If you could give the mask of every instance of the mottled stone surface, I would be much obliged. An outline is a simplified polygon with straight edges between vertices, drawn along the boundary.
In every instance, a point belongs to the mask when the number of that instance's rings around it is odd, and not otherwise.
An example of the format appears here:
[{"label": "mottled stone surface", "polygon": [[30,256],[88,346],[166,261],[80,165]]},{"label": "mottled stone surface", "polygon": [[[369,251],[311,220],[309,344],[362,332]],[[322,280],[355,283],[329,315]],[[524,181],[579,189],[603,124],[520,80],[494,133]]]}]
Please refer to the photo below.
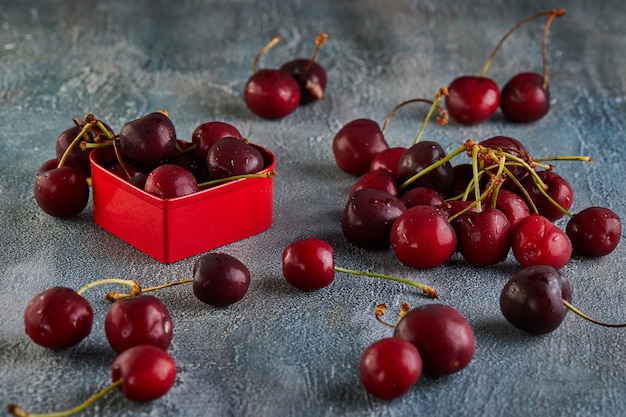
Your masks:
[{"label": "mottled stone surface", "polygon": [[[354,179],[336,168],[331,149],[333,134],[348,121],[365,116],[381,123],[396,104],[408,98],[429,97],[458,75],[478,72],[498,39],[517,21],[549,6],[537,1],[251,1],[81,1],[25,0],[0,3],[0,302],[0,399],[39,412],[69,408],[107,384],[114,354],[105,341],[103,322],[108,304],[96,289],[85,294],[96,310],[93,333],[80,345],[62,352],[50,352],[31,343],[24,333],[22,315],[29,298],[55,284],[76,288],[105,276],[136,278],[146,286],[190,277],[194,258],[164,266],[97,227],[91,219],[91,205],[75,219],[59,220],[44,215],[34,202],[32,186],[35,169],[54,155],[54,140],[75,118],[91,112],[118,130],[124,122],[158,109],[167,109],[181,138],[188,139],[196,125],[209,120],[232,122],[251,140],[271,149],[277,156],[274,223],[267,232],[219,249],[247,263],[253,277],[249,293],[240,303],[224,309],[209,308],[193,298],[190,286],[163,290],[158,296],[170,307],[175,329],[171,352],[178,364],[178,382],[164,398],[145,404],[132,403],[113,392],[83,415],[112,416],[547,416],[614,417],[626,415],[626,355],[624,330],[601,328],[569,314],[557,332],[532,338],[511,327],[501,316],[497,298],[509,275],[520,268],[512,256],[496,267],[474,269],[458,258],[434,270],[416,271],[399,264],[391,251],[369,252],[352,247],[342,235],[339,219]],[[626,98],[626,5],[622,0],[591,2],[579,0],[564,3],[567,15],[552,24],[548,52],[553,109],[545,119],[530,125],[511,125],[499,115],[479,126],[429,124],[425,138],[439,141],[449,152],[468,138],[479,139],[502,134],[519,138],[535,156],[591,154],[596,163],[558,162],[556,170],[570,181],[576,193],[573,212],[591,205],[608,206],[626,219],[626,191],[624,153]],[[337,265],[414,278],[437,287],[442,301],[462,311],[475,330],[477,345],[475,359],[462,373],[440,378],[424,377],[405,397],[385,403],[368,396],[358,381],[357,364],[363,348],[391,332],[374,320],[374,305],[386,302],[393,313],[403,301],[415,306],[429,301],[405,286],[341,274],[329,288],[306,294],[291,288],[281,276],[280,256],[285,246],[300,236],[325,238],[335,247]],[[256,51],[277,33],[284,40],[260,60],[262,67],[276,67],[293,57],[308,57],[320,30],[330,35],[318,58],[329,72],[327,98],[274,123],[257,118],[245,108],[242,93]],[[573,258],[563,271],[571,279],[575,304],[596,317],[613,322],[626,321],[625,245],[623,241],[612,255],[599,259]],[[501,86],[518,71],[541,71],[541,22],[527,24],[504,45],[488,72]],[[413,140],[427,109],[416,106],[397,113],[386,134],[391,146],[408,146]]]}]

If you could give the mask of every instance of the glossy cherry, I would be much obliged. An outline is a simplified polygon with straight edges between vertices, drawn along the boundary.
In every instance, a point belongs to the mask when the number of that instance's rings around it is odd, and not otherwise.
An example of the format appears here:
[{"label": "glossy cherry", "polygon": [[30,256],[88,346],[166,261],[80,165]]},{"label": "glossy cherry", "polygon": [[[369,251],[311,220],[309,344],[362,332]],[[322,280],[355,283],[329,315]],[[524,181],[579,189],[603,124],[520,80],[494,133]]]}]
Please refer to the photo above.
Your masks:
[{"label": "glossy cherry", "polygon": [[[400,160],[398,166],[398,176],[401,183],[405,182],[415,175],[446,157],[446,153],[443,148],[438,142],[432,141],[421,141],[409,147]],[[454,170],[449,160],[411,183],[408,188],[419,186],[424,186],[432,188],[443,193],[453,184],[454,178]]]},{"label": "glossy cherry", "polygon": [[91,333],[93,322],[93,309],[86,299],[70,288],[56,286],[46,290],[34,297],[27,306],[24,313],[24,323],[26,333],[34,343],[47,348],[56,349],[64,349],[76,345]]},{"label": "glossy cherry", "polygon": [[472,265],[477,266],[488,266],[501,262],[506,258],[511,246],[511,230],[509,222],[505,214],[500,210],[493,208],[488,208],[480,212],[466,212],[460,215],[451,222],[453,226],[458,240],[457,249],[466,261]]},{"label": "glossy cherry", "polygon": [[134,346],[141,345],[152,345],[164,350],[168,348],[173,336],[173,326],[170,314],[164,303],[154,296],[148,295],[140,295],[118,300],[113,303],[107,312],[104,323],[105,334],[110,345],[116,352],[120,353]]},{"label": "glossy cherry", "polygon": [[58,160],[55,158],[44,163],[35,175],[33,191],[36,203],[47,214],[54,217],[63,218],[73,217],[82,211],[87,205],[89,198],[89,187],[86,178],[80,169],[69,166],[58,167]]},{"label": "glossy cherry", "polygon": [[568,222],[566,228],[566,233],[572,244],[573,249],[579,254],[584,256],[593,257],[605,256],[614,251],[620,241],[622,233],[622,224],[620,218],[614,211],[603,207],[593,206],[585,209],[573,215]]},{"label": "glossy cherry", "polygon": [[394,331],[394,336],[407,340],[417,348],[422,359],[424,373],[433,376],[440,376],[455,373],[467,367],[473,357],[475,350],[475,339],[473,331],[465,317],[452,307],[442,304],[426,304],[412,309],[401,318]]},{"label": "glossy cherry", "polygon": [[469,125],[480,123],[488,119],[499,109],[501,93],[498,85],[490,78],[483,76],[461,76],[452,81],[448,88],[449,95],[445,99],[445,105],[451,117],[458,122],[462,124]]},{"label": "glossy cherry", "polygon": [[209,170],[209,175],[211,179],[221,179],[237,175],[250,174],[261,171],[264,167],[264,160],[260,151],[251,144],[246,141],[231,137],[226,137],[213,144],[209,150],[207,156],[207,166]]},{"label": "glossy cherry", "polygon": [[[500,150],[520,159],[527,163],[531,161],[531,157],[525,146],[518,140],[512,137],[500,135],[481,140],[478,145],[493,149]],[[527,175],[527,170],[525,167],[513,164],[508,164],[507,167],[511,173],[518,179],[520,179]],[[498,165],[498,161],[488,160],[484,160],[482,163],[483,168],[494,167]]]},{"label": "glossy cherry", "polygon": [[152,345],[139,345],[126,350],[117,356],[111,367],[111,378],[113,382],[123,380],[120,389],[127,398],[133,401],[142,402],[152,401],[166,394],[172,387],[176,379],[177,371],[175,361],[167,352]]},{"label": "glossy cherry", "polygon": [[393,173],[397,178],[398,174],[398,165],[400,160],[408,148],[404,147],[392,147],[382,151],[375,155],[370,165],[370,171],[385,169]]},{"label": "glossy cherry", "polygon": [[206,161],[207,155],[210,148],[213,144],[221,139],[228,137],[232,137],[243,140],[243,137],[236,127],[228,123],[217,121],[212,121],[210,122],[202,123],[193,130],[191,137],[192,143],[196,146],[194,151],[199,161]]},{"label": "glossy cherry", "polygon": [[164,164],[157,167],[149,173],[145,180],[144,190],[151,194],[164,199],[171,199],[195,193],[199,191],[197,181],[194,175],[187,170],[177,165],[171,164]]},{"label": "glossy cherry", "polygon": [[566,214],[562,209],[568,210],[572,207],[574,200],[574,192],[569,182],[556,172],[544,170],[537,173],[538,177],[545,186],[544,191],[562,208],[560,208],[547,198],[540,190],[532,176],[525,177],[521,182],[522,185],[528,193],[537,209],[538,213],[552,221],[558,220]]},{"label": "glossy cherry", "polygon": [[80,134],[83,129],[79,126],[74,126],[67,129],[59,135],[55,144],[55,149],[56,157],[60,160],[67,151],[66,159],[64,164],[79,169],[87,178],[91,176],[91,166],[89,157],[90,155],[91,149],[83,150],[78,146],[73,146],[68,152],[67,149],[73,143],[76,137]]},{"label": "glossy cherry", "polygon": [[402,263],[415,268],[423,269],[436,267],[441,265],[451,258],[456,251],[457,241],[456,233],[448,221],[446,213],[440,209],[432,206],[421,205],[409,208],[394,221],[390,234],[391,246],[396,256]]},{"label": "glossy cherry", "polygon": [[328,35],[325,33],[320,33],[316,39],[316,46],[312,57],[307,59],[303,58],[295,59],[285,63],[280,68],[280,70],[287,72],[296,80],[300,88],[300,100],[299,104],[304,105],[323,99],[327,83],[327,75],[325,69],[315,60],[322,45],[326,42]]},{"label": "glossy cherry", "polygon": [[444,203],[444,198],[441,193],[430,187],[414,187],[405,192],[400,198],[404,205],[408,208],[419,205],[428,205],[436,207],[441,207]]},{"label": "glossy cherry", "polygon": [[537,335],[551,332],[558,328],[564,319],[568,310],[563,303],[563,300],[571,302],[572,292],[569,282],[557,268],[545,265],[535,265],[523,269],[512,276],[502,290],[500,297],[500,308],[505,318],[516,327],[529,333]]},{"label": "glossy cherry", "polygon": [[390,234],[393,223],[406,209],[403,203],[395,196],[385,191],[371,188],[365,188],[359,190],[352,195],[345,206],[341,222],[344,236],[352,243],[361,248],[373,250],[387,249],[390,245]]},{"label": "glossy cherry", "polygon": [[569,262],[572,254],[572,245],[566,233],[548,219],[538,214],[532,214],[521,220],[513,232],[512,241],[512,250],[515,257],[520,264],[524,267],[536,265],[547,265],[557,268],[561,268]]},{"label": "glossy cherry", "polygon": [[504,213],[508,220],[512,231],[515,229],[521,220],[530,215],[530,209],[524,199],[514,192],[501,188],[498,192],[495,203],[495,207]]},{"label": "glossy cherry", "polygon": [[335,272],[334,267],[334,249],[329,243],[323,240],[315,238],[308,238],[293,242],[286,247],[282,255],[282,269],[283,275],[288,282],[295,287],[305,291],[311,291],[323,288],[331,284],[334,279]]},{"label": "glossy cherry", "polygon": [[242,299],[247,292],[250,284],[250,273],[247,267],[238,259],[228,254],[217,252],[207,254],[199,258],[194,262],[193,273],[193,291],[196,298],[205,303],[217,307],[227,306],[234,303]]},{"label": "glossy cherry", "polygon": [[154,112],[126,123],[122,127],[119,133],[119,139],[125,156],[131,159],[141,165],[150,167],[155,166],[173,155],[177,140],[176,131],[173,123],[164,112]]},{"label": "glossy cherry", "polygon": [[384,191],[394,196],[398,196],[398,190],[397,177],[389,171],[384,169],[376,169],[378,170],[368,171],[356,180],[349,192],[349,196],[351,196],[358,191],[365,188],[371,188]]},{"label": "glossy cherry", "polygon": [[549,87],[544,85],[544,78],[539,74],[531,72],[524,72],[516,75],[508,81],[502,89],[500,106],[504,115],[510,120],[515,122],[524,123],[536,121],[542,118],[549,112],[550,106],[550,98]]},{"label": "glossy cherry", "polygon": [[336,134],[333,139],[332,148],[333,154],[338,167],[345,172],[357,176],[362,175],[369,171],[373,160],[379,153],[389,148],[389,147],[378,124],[370,119],[356,119],[343,126]]},{"label": "glossy cherry", "polygon": [[365,349],[361,356],[358,369],[360,380],[367,391],[374,396],[384,400],[389,400],[400,397],[416,384],[422,374],[422,360],[417,348],[411,343],[404,339],[397,337],[388,337],[376,341]]}]

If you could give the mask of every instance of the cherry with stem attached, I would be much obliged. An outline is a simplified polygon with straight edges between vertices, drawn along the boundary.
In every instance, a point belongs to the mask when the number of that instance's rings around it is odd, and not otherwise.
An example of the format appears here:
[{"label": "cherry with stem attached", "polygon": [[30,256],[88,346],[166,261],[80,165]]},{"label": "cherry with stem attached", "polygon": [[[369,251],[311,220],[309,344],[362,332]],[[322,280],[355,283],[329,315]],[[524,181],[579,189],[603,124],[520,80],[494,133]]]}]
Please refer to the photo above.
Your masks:
[{"label": "cherry with stem attached", "polygon": [[316,61],[317,56],[323,44],[327,41],[328,37],[326,33],[322,32],[315,38],[315,49],[311,58],[307,59],[303,58],[291,60],[282,65],[279,69],[292,75],[300,87],[300,105],[305,105],[323,99],[327,82],[327,77],[325,69]]}]

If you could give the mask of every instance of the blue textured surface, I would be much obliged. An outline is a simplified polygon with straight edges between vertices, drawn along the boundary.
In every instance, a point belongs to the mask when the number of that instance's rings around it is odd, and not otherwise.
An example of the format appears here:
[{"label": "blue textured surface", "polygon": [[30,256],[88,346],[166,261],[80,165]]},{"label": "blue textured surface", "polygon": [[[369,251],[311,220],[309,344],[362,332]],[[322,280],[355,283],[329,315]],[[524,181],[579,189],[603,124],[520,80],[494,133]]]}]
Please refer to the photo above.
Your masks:
[{"label": "blue textured surface", "polygon": [[[89,338],[75,348],[55,353],[33,345],[24,333],[22,315],[29,298],[55,284],[77,288],[92,280],[111,276],[133,278],[148,286],[191,276],[192,258],[165,267],[102,230],[91,221],[91,207],[73,220],[56,220],[40,212],[33,199],[32,183],[35,170],[54,154],[54,140],[77,117],[91,112],[118,130],[124,122],[158,109],[167,108],[181,138],[189,138],[196,125],[209,120],[232,122],[251,140],[271,149],[278,156],[274,226],[260,235],[220,248],[249,265],[253,279],[249,293],[240,303],[224,309],[209,308],[195,299],[188,286],[163,290],[159,296],[170,307],[175,329],[171,352],[179,366],[178,382],[164,398],[145,404],[131,403],[115,392],[83,414],[102,416],[541,416],[626,417],[626,351],[624,330],[598,327],[570,314],[557,332],[532,338],[511,327],[501,316],[497,298],[509,275],[520,268],[511,256],[497,267],[475,269],[456,259],[434,270],[416,271],[401,265],[390,251],[366,253],[345,242],[338,220],[354,178],[337,170],[331,151],[333,134],[348,121],[365,116],[381,122],[396,104],[411,97],[430,97],[458,75],[478,72],[498,39],[518,20],[549,7],[538,1],[258,1],[23,1],[0,3],[0,279],[0,401],[16,402],[34,413],[71,407],[109,382],[109,367],[115,356],[105,341],[102,322],[108,305],[95,291],[87,294],[95,309],[95,327]],[[595,157],[595,164],[560,162],[556,170],[569,180],[576,192],[574,212],[590,205],[608,206],[626,220],[626,167],[623,142],[626,134],[626,3],[619,0],[598,2],[572,1],[553,5],[566,8],[567,15],[552,24],[548,53],[553,107],[548,117],[532,125],[510,125],[499,116],[475,127],[429,125],[426,135],[451,151],[468,138],[480,139],[500,134],[518,137],[535,156],[586,154]],[[478,344],[473,362],[459,374],[438,378],[424,377],[405,397],[386,403],[367,396],[357,377],[357,362],[365,347],[391,332],[374,320],[374,305],[386,302],[393,311],[404,301],[414,306],[430,302],[404,286],[340,274],[331,286],[314,294],[295,291],[281,277],[280,254],[294,239],[311,236],[326,238],[336,249],[338,265],[409,277],[435,285],[443,301],[461,311],[473,326]],[[318,32],[330,33],[318,61],[328,69],[329,85],[326,99],[274,123],[259,119],[245,108],[241,95],[256,51],[277,33],[284,39],[259,64],[274,67],[294,57],[309,57]],[[611,256],[592,260],[575,257],[563,270],[572,282],[575,304],[592,315],[610,322],[626,321],[625,242]],[[535,21],[518,31],[501,50],[488,73],[501,85],[518,71],[541,71],[541,23]],[[386,135],[391,146],[409,146],[426,111],[418,107],[397,113]]]}]

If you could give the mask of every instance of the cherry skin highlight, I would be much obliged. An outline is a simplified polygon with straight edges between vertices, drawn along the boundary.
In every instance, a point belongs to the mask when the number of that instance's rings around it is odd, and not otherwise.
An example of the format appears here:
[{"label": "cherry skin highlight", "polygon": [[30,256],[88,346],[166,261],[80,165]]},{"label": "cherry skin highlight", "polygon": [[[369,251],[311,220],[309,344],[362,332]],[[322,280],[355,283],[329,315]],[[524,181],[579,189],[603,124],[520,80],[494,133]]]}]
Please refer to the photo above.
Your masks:
[{"label": "cherry skin highlight", "polygon": [[145,295],[116,300],[108,310],[104,323],[105,334],[110,345],[118,354],[134,346],[143,345],[151,345],[163,350],[169,348],[173,335],[173,326],[170,314],[164,303],[154,296]]},{"label": "cherry skin highlight", "polygon": [[415,346],[419,352],[422,359],[424,373],[433,376],[440,376],[455,373],[465,368],[472,360],[475,350],[475,339],[473,331],[465,318],[455,309],[449,306],[441,304],[427,304],[411,309],[398,323],[394,332],[394,336],[407,340]]},{"label": "cherry skin highlight", "polygon": [[572,245],[567,235],[561,229],[546,218],[538,214],[532,214],[521,220],[513,232],[512,241],[512,250],[514,255],[517,260],[523,267],[527,267],[535,265],[547,265],[559,269],[566,265],[570,260],[572,253]]},{"label": "cherry skin highlight", "polygon": [[119,133],[120,143],[123,149],[124,155],[141,165],[151,167],[155,166],[173,155],[177,140],[176,131],[172,122],[164,113],[158,112],[154,112],[142,117],[126,123],[121,129]]},{"label": "cherry skin highlight", "polygon": [[193,291],[196,298],[205,303],[217,307],[227,306],[234,303],[242,299],[247,292],[250,284],[250,273],[248,269],[241,261],[230,255],[223,253],[210,253],[199,258],[195,261],[193,269]]},{"label": "cherry skin highlight", "polygon": [[206,162],[209,172],[210,179],[221,179],[233,176],[255,173],[261,171],[264,167],[264,160],[261,152],[248,142],[231,137],[226,137],[214,143],[209,149]]},{"label": "cherry skin highlight", "polygon": [[367,391],[374,396],[384,400],[390,400],[402,396],[417,383],[421,375],[422,369],[422,360],[416,347],[408,341],[398,337],[388,337],[377,341],[365,349],[360,358],[358,371],[361,382]]},{"label": "cherry skin highlight", "polygon": [[[421,141],[409,147],[400,160],[398,166],[398,176],[401,183],[403,183],[412,177],[445,157],[446,153],[439,143],[432,141]],[[420,186],[429,187],[443,193],[453,184],[454,178],[454,170],[449,161],[409,184],[409,188]]]},{"label": "cherry skin highlight", "polygon": [[440,207],[443,206],[445,200],[441,193],[430,187],[416,187],[410,189],[403,194],[400,199],[405,205],[408,208],[419,205],[428,205],[436,207]]},{"label": "cherry skin highlight", "polygon": [[521,270],[512,276],[502,290],[500,298],[500,308],[506,320],[516,327],[531,334],[536,335],[550,333],[560,326],[565,317],[568,310],[563,303],[563,300],[571,302],[572,292],[569,282],[557,268],[545,265],[535,265]]},{"label": "cherry skin highlight", "polygon": [[122,378],[123,382],[120,389],[127,398],[133,401],[142,402],[152,401],[166,394],[174,384],[177,372],[176,365],[172,357],[163,350],[151,345],[139,345],[126,350],[117,356],[111,367],[111,376],[113,383]]},{"label": "cherry skin highlight", "polygon": [[384,150],[375,155],[371,163],[370,167],[370,171],[381,169],[385,169],[391,172],[397,177],[398,175],[398,165],[400,160],[408,148],[403,147],[393,147]]},{"label": "cherry skin highlight", "polygon": [[30,337],[33,342],[41,346],[52,349],[64,349],[76,345],[91,333],[93,322],[93,310],[88,301],[72,289],[58,286],[44,291],[33,298],[26,307],[24,314],[25,333]]},{"label": "cherry skin highlight", "polygon": [[618,215],[613,211],[607,208],[594,206],[595,207],[589,207],[576,214],[568,221],[566,228],[566,233],[572,244],[573,249],[581,255],[591,257],[605,256],[613,252],[619,243],[622,233],[622,224]]},{"label": "cherry skin highlight", "polygon": [[351,196],[356,192],[362,189],[369,188],[381,190],[386,192],[394,196],[398,195],[397,177],[389,171],[384,169],[376,169],[378,170],[369,171],[361,176],[357,180],[353,185],[349,192],[349,196]]},{"label": "cherry skin highlight", "polygon": [[289,283],[295,287],[305,291],[311,291],[320,289],[330,285],[334,279],[335,272],[334,265],[334,250],[330,244],[323,240],[315,238],[308,238],[293,242],[286,247],[282,256],[282,271],[285,278]]},{"label": "cherry skin highlight", "polygon": [[550,106],[550,95],[548,86],[544,87],[544,80],[542,75],[536,73],[529,72],[518,74],[509,80],[502,89],[500,106],[503,113],[508,119],[514,122],[525,123],[537,121],[542,118],[549,112]]},{"label": "cherry skin highlight", "polygon": [[461,76],[452,81],[448,88],[448,96],[445,97],[445,105],[451,117],[459,123],[468,125],[480,123],[490,118],[497,110],[500,103],[500,91],[497,85],[492,79],[479,76]]},{"label": "cherry skin highlight", "polygon": [[501,188],[498,192],[496,199],[496,203],[495,207],[504,213],[509,221],[511,230],[513,231],[522,219],[530,215],[530,210],[527,204],[522,197],[512,191]]},{"label": "cherry skin highlight", "polygon": [[244,99],[246,104],[251,111],[262,118],[273,120],[282,118],[292,113],[297,107],[300,101],[301,94],[299,85],[293,77],[285,71],[273,69],[261,69],[253,74],[249,79],[246,84],[244,92]]},{"label": "cherry skin highlight", "polygon": [[338,167],[345,172],[357,176],[362,175],[369,171],[373,160],[379,153],[389,148],[384,138],[382,131],[377,123],[369,119],[357,119],[348,123],[341,128],[333,138],[332,148],[334,157]]}]

